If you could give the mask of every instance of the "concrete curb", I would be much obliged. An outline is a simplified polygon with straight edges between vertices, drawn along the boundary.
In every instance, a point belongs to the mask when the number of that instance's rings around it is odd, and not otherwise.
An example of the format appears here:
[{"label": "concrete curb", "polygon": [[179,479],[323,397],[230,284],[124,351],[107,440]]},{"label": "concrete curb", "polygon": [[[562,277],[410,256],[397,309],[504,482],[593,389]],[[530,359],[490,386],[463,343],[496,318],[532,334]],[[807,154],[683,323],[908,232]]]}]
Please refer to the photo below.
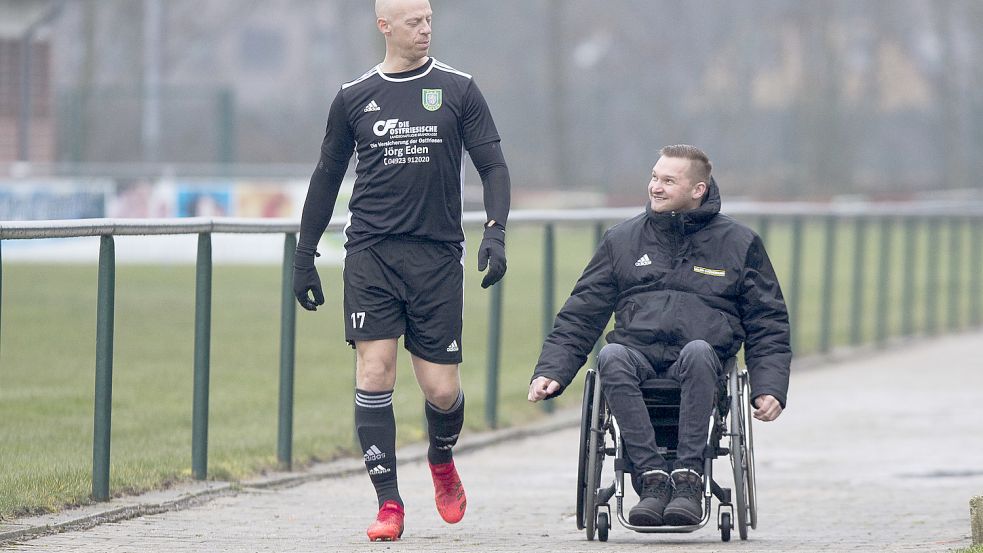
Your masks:
[{"label": "concrete curb", "polygon": [[973,497],[970,501],[970,519],[972,531],[972,541],[973,545],[979,545],[983,544],[983,495]]},{"label": "concrete curb", "polygon": [[[206,503],[216,498],[235,494],[247,489],[283,489],[322,479],[342,477],[365,472],[363,460],[356,458],[346,458],[313,466],[301,472],[271,472],[257,478],[239,482],[201,482],[185,483],[167,490],[155,491],[140,495],[113,499],[105,503],[99,503],[55,513],[21,519],[8,523],[0,523],[0,547],[16,542],[22,542],[61,532],[86,530],[96,526],[165,512],[185,509]],[[524,425],[463,435],[454,451],[458,454],[477,450],[503,442],[543,434],[576,426],[580,424],[580,407],[562,409],[545,418]],[[426,461],[427,446],[423,443],[416,443],[400,448],[397,453],[400,464]]]},{"label": "concrete curb", "polygon": [[141,495],[111,500],[106,503],[100,503],[55,513],[31,517],[0,525],[0,547],[13,542],[34,539],[42,536],[68,531],[85,530],[104,523],[110,523],[173,510],[183,509],[204,503],[214,498],[235,493],[238,485],[228,482],[207,482],[180,486],[170,490],[156,491]]}]

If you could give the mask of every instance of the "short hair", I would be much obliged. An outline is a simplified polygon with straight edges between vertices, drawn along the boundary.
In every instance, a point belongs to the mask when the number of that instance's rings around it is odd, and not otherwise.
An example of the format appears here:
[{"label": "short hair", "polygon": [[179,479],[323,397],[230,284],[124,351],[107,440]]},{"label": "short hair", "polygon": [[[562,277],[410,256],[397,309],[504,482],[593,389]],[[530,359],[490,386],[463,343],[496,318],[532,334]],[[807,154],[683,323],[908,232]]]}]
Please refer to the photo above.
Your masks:
[{"label": "short hair", "polygon": [[711,162],[705,152],[695,146],[683,144],[669,145],[662,148],[659,152],[660,156],[678,158],[691,159],[690,175],[694,182],[706,182],[709,186],[712,168]]}]

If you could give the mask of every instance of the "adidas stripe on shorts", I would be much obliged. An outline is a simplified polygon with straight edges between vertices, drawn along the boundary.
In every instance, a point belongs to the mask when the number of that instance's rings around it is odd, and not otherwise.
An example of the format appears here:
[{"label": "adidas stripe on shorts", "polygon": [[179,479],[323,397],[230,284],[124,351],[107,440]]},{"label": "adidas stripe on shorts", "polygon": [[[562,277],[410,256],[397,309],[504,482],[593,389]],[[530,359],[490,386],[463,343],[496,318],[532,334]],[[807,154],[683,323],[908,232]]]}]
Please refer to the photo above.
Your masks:
[{"label": "adidas stripe on shorts", "polygon": [[369,247],[350,254],[345,258],[344,279],[345,339],[352,345],[357,341],[404,337],[404,347],[413,354],[427,361],[442,364],[458,364],[462,362],[461,334],[463,323],[463,270],[461,249],[457,244],[391,236]]}]

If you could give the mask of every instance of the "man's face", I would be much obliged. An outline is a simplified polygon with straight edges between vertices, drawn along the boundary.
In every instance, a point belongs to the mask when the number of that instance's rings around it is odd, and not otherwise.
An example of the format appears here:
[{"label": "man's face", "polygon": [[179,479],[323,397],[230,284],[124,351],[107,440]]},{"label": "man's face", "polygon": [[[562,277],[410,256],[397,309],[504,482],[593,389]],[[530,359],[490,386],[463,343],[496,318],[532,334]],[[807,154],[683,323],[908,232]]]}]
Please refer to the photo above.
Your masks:
[{"label": "man's face", "polygon": [[705,183],[693,183],[689,171],[692,161],[685,158],[667,157],[663,156],[659,158],[652,171],[652,176],[648,186],[648,191],[651,209],[655,212],[678,212],[694,209],[699,206],[706,187]]},{"label": "man's face", "polygon": [[403,57],[411,59],[419,59],[427,56],[430,44],[431,32],[432,11],[428,0],[393,0],[389,2],[384,25],[380,20],[380,28],[387,36],[389,44]]}]

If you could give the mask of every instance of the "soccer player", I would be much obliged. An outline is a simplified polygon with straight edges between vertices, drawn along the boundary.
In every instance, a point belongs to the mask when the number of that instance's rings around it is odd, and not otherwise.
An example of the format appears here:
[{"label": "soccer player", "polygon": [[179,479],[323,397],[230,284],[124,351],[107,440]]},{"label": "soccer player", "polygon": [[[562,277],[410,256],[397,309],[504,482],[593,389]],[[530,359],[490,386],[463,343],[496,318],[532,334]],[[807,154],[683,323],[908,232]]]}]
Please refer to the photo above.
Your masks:
[{"label": "soccer player", "polygon": [[330,107],[320,160],[312,176],[304,208],[294,267],[294,291],[302,307],[313,311],[325,301],[315,265],[316,246],[327,225],[351,156],[356,151],[355,180],[345,232],[344,304],[347,342],[356,349],[355,422],[367,470],[378,497],[379,513],[366,532],[371,541],[398,540],[403,532],[404,506],[398,490],[395,451],[395,424],[392,401],[396,377],[397,339],[402,335],[424,397],[429,439],[428,459],[435,488],[436,507],[447,523],[459,522],[466,510],[466,496],[451,453],[463,426],[464,401],[459,372],[462,355],[463,270],[462,187],[464,152],[468,152],[482,180],[487,220],[478,253],[478,271],[487,270],[481,284],[485,289],[500,280],[506,271],[505,230],[510,204],[510,177],[500,146],[500,138],[484,98],[471,76],[429,57],[432,11],[428,0],[376,0],[377,29],[385,36],[385,60],[358,78],[342,85]]}]

